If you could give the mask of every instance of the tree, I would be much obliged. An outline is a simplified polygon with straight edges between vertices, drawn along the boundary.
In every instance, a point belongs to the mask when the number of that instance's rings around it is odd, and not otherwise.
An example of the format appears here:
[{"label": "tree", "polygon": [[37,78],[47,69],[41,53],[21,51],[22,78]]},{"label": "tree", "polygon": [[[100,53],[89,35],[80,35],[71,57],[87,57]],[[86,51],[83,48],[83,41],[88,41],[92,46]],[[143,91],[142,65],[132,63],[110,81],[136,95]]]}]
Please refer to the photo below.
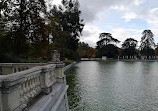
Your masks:
[{"label": "tree", "polygon": [[11,2],[10,0],[3,0],[1,1],[0,2],[0,53],[1,51],[0,56],[0,62],[8,62],[8,52],[11,52],[12,50],[10,39],[9,35],[10,35],[12,23],[13,20],[16,20],[11,16],[13,15],[12,12],[13,11],[11,5],[10,6]]},{"label": "tree", "polygon": [[117,39],[113,38],[111,34],[109,33],[102,33],[99,35],[100,41],[97,42],[97,45],[100,47],[104,45],[106,45],[114,43],[118,43],[121,42]]},{"label": "tree", "polygon": [[68,40],[68,48],[69,48],[74,51],[76,51],[78,47],[79,37],[81,36],[81,32],[82,32],[84,26],[84,22],[83,19],[80,18],[81,12],[79,9],[79,4],[78,0],[62,0],[63,5],[65,9],[65,11],[63,13],[63,25],[64,23],[63,27],[63,31],[65,31],[69,33],[70,37]]},{"label": "tree", "polygon": [[111,34],[109,33],[101,33],[99,36],[100,39],[97,43],[97,47],[96,47],[98,51],[98,55],[99,57],[103,56],[107,56],[109,58],[116,58],[116,57],[118,54],[118,49],[114,44],[114,43],[118,43],[121,42],[117,39],[113,38]]},{"label": "tree", "polygon": [[157,44],[154,52],[156,57],[157,55],[158,57],[158,44]]},{"label": "tree", "polygon": [[150,31],[152,30],[144,30],[142,33],[143,37],[142,35],[140,49],[142,51],[140,51],[142,55],[146,55],[148,57],[154,55],[154,51],[153,48],[155,45],[154,40],[153,36],[154,38],[154,34]]},{"label": "tree", "polygon": [[[4,56],[9,55],[10,57],[23,58],[33,57],[34,58],[43,57],[47,56],[51,54],[51,50],[56,49],[60,52],[62,57],[67,57],[74,58],[78,56],[77,49],[78,49],[79,39],[80,36],[84,26],[84,23],[80,16],[81,12],[79,9],[79,2],[76,0],[62,0],[62,4],[59,6],[54,6],[52,10],[48,13],[46,10],[45,0],[2,0],[0,3],[0,51],[5,53],[3,53]],[[0,58],[1,56],[3,54],[0,54]]]},{"label": "tree", "polygon": [[81,42],[80,41],[77,51],[80,57],[87,57],[87,53],[89,49],[89,45],[87,43]]},{"label": "tree", "polygon": [[[76,0],[62,0],[62,5],[58,6],[60,7],[54,6],[54,7],[50,12],[51,24],[51,28],[53,39],[53,43],[55,44],[55,48],[60,51],[62,57],[66,57],[69,58],[71,54],[72,56],[73,54],[71,53],[77,53],[77,51],[79,43],[79,38],[81,35],[82,29],[83,31],[84,23],[80,16],[81,12],[79,9],[79,2]],[[60,45],[61,46],[59,50],[58,44],[62,44],[62,46]],[[67,50],[63,54],[63,49]]]},{"label": "tree", "polygon": [[107,58],[117,58],[118,54],[119,54],[118,47],[112,44],[107,44],[109,45],[104,45],[99,51],[99,55],[100,57],[105,56],[107,56]]},{"label": "tree", "polygon": [[[9,8],[6,12],[2,13],[8,16],[4,18],[7,19],[6,25],[10,26],[8,28],[7,26],[8,32],[7,39],[10,43],[11,47],[10,47],[12,55],[15,56],[19,57],[24,56],[28,56],[29,53],[32,54],[30,55],[35,57],[40,56],[44,56],[42,53],[48,43],[48,37],[49,33],[48,33],[46,25],[46,21],[44,18],[46,14],[46,10],[45,1],[43,0],[13,0],[15,1],[10,1],[7,3]],[[8,11],[9,9],[9,13]]]},{"label": "tree", "polygon": [[137,43],[138,41],[132,38],[128,38],[123,42],[122,47],[123,50],[122,55],[128,56],[132,56],[137,55],[137,50],[136,49]]},{"label": "tree", "polygon": [[96,50],[94,48],[90,47],[87,53],[88,58],[96,57]]}]

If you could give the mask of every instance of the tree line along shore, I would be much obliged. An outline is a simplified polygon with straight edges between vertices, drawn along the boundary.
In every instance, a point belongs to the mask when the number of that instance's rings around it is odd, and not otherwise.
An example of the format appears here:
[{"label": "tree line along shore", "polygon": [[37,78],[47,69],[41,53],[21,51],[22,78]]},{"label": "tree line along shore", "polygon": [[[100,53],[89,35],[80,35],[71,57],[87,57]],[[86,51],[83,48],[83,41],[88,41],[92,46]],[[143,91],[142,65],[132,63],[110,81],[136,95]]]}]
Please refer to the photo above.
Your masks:
[{"label": "tree line along shore", "polygon": [[145,56],[147,60],[152,56],[158,56],[158,47],[154,41],[154,35],[151,30],[144,30],[142,33],[142,37],[140,41],[140,46],[138,46],[138,41],[132,38],[128,38],[122,43],[121,47],[116,46],[120,41],[112,36],[112,34],[105,32],[99,34],[99,41],[95,41],[97,46],[95,48],[91,47],[85,42],[80,42],[80,37],[82,36],[82,32],[85,24],[84,20],[81,18],[80,3],[76,0],[62,0],[60,5],[49,4],[43,0],[8,0],[6,1],[1,1],[0,4],[0,62],[45,62],[49,61],[53,50],[58,50],[61,55],[61,60],[63,60],[68,64],[73,62],[73,60],[80,60],[80,58],[100,58],[104,56],[115,59],[119,57],[125,57],[138,56],[136,57]]}]

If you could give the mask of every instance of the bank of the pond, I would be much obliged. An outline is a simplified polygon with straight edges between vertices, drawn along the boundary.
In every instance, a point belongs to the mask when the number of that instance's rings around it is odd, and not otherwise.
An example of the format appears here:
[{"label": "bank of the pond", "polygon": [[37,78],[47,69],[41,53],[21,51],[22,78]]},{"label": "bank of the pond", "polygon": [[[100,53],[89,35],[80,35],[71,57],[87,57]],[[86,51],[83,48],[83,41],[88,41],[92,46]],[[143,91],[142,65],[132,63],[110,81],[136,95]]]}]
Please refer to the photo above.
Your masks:
[{"label": "bank of the pond", "polygon": [[131,62],[129,61],[134,62],[158,62],[158,60],[138,60],[140,59],[136,60],[126,59],[121,59],[119,60],[114,60],[117,61],[127,61]]},{"label": "bank of the pond", "polygon": [[64,73],[65,72],[71,68],[78,63],[75,61],[74,62],[64,67],[63,71],[64,69]]},{"label": "bank of the pond", "polygon": [[152,62],[158,62],[158,60],[157,59],[153,60],[155,59],[151,60],[147,59],[109,59],[103,60],[100,58],[94,58],[90,59],[81,59],[81,61],[125,61],[138,62],[149,62],[147,61]]}]

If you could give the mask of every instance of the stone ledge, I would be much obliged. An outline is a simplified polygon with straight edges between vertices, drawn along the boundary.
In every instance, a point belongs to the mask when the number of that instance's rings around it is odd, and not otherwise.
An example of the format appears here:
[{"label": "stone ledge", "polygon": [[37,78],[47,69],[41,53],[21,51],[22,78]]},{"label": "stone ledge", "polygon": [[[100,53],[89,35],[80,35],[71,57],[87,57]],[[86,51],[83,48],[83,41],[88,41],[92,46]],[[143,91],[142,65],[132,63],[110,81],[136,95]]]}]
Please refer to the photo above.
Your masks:
[{"label": "stone ledge", "polygon": [[57,106],[59,106],[62,99],[64,95],[65,95],[68,88],[68,86],[63,84],[64,83],[57,83],[53,86],[52,91],[49,95],[46,95],[43,97],[35,104],[28,110],[31,111],[50,111],[48,110],[53,109],[52,111],[56,111],[55,109],[59,107]]},{"label": "stone ledge", "polygon": [[65,66],[63,70],[64,70],[64,72],[68,70],[73,67],[73,66],[77,64],[76,60],[75,62],[72,63],[66,66]]},{"label": "stone ledge", "polygon": [[32,65],[39,65],[37,66],[42,65],[47,65],[47,63],[0,63],[0,66],[12,66],[16,65],[14,66],[18,65],[22,66],[21,65],[23,66]]}]

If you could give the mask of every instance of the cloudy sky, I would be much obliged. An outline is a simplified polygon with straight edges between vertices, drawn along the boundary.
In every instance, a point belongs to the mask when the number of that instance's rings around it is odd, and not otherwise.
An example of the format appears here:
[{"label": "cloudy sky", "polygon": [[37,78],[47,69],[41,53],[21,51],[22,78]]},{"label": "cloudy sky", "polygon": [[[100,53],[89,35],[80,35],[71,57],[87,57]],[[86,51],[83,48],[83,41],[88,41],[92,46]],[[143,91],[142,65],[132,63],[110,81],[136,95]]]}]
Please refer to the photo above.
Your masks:
[{"label": "cloudy sky", "polygon": [[[155,36],[154,37],[156,44],[158,41],[158,0],[78,0],[80,3],[80,9],[82,12],[82,17],[85,21],[85,25],[81,39],[81,41],[88,43],[91,47],[95,47],[96,43],[99,39],[99,34],[103,32],[107,32],[112,34],[114,38],[116,38],[123,42],[126,38],[133,38],[139,41],[141,40],[141,34],[144,30],[149,29],[153,32]],[[60,3],[60,0],[54,0],[53,3],[58,4]]]}]

